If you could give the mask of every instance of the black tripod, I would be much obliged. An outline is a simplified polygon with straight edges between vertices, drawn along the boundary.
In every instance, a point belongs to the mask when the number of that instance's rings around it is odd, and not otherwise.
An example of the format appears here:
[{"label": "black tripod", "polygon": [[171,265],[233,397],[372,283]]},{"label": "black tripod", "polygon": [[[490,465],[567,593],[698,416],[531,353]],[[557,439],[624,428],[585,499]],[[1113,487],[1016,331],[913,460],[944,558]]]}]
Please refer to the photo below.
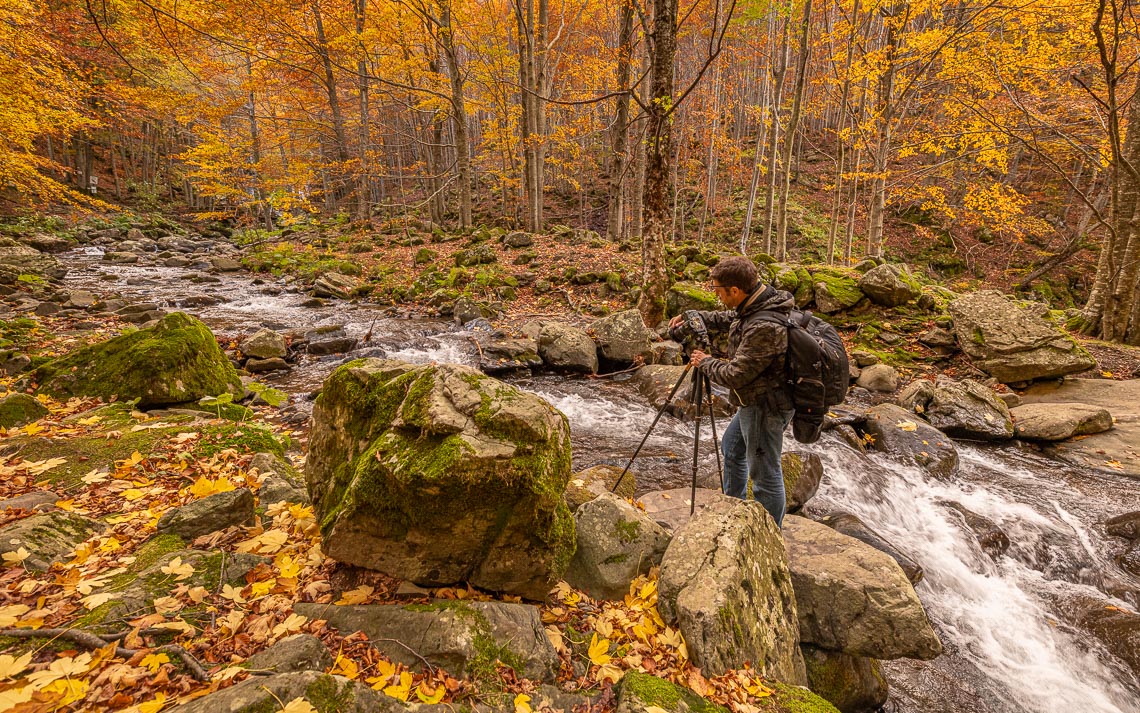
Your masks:
[{"label": "black tripod", "polygon": [[690,508],[691,516],[695,511],[700,432],[703,408],[707,406],[717,463],[718,472],[721,478],[721,489],[723,493],[723,470],[713,409],[714,401],[709,377],[689,363],[684,370],[656,415],[652,423],[610,492],[616,492],[626,474],[650,435],[686,378],[691,376],[691,402],[697,407],[694,428]]}]

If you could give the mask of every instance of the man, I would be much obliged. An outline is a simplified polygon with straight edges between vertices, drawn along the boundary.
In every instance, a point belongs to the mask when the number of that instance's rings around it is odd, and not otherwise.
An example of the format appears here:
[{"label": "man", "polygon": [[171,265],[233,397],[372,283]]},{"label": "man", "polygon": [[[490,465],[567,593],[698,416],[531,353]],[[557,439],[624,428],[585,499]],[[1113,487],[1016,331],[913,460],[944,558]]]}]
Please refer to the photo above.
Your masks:
[{"label": "man", "polygon": [[[755,499],[764,506],[779,527],[782,523],[786,502],[781,463],[783,433],[793,416],[793,406],[785,384],[785,356],[788,344],[786,327],[758,317],[761,311],[788,312],[794,307],[793,295],[759,283],[757,268],[747,257],[735,256],[721,261],[711,269],[711,287],[728,310],[699,312],[711,333],[728,331],[731,358],[719,359],[696,349],[690,356],[691,363],[714,382],[730,389],[730,401],[740,408],[723,435],[724,475],[725,494],[747,500],[747,483],[751,480]],[[675,317],[669,324],[674,328],[682,323],[682,317]]]}]

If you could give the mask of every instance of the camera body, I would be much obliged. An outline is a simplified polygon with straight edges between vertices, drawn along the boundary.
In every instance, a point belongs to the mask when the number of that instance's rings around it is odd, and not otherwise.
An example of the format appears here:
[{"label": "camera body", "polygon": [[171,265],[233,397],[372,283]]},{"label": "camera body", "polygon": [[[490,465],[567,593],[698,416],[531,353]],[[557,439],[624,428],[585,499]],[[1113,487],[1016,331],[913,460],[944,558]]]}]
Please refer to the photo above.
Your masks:
[{"label": "camera body", "polygon": [[682,344],[687,354],[696,348],[707,353],[711,352],[711,341],[707,327],[697,310],[687,310],[682,315],[683,320],[681,324],[671,330],[670,335],[676,341]]}]

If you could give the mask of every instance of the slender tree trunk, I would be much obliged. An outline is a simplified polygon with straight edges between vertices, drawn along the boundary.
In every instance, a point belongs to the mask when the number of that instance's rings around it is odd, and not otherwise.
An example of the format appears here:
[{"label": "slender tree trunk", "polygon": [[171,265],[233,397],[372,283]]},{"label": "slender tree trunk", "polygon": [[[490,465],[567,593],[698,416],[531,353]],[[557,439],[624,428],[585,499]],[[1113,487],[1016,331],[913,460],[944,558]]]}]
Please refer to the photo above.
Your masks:
[{"label": "slender tree trunk", "polygon": [[612,140],[612,159],[610,168],[606,234],[608,239],[614,241],[620,240],[623,232],[624,212],[623,188],[625,181],[625,175],[629,164],[628,151],[629,96],[623,92],[628,92],[630,82],[634,9],[632,0],[621,0],[619,28],[617,75],[618,91],[622,93],[617,98]]},{"label": "slender tree trunk", "polygon": [[792,156],[797,134],[805,85],[811,25],[812,0],[805,0],[801,25],[801,40],[797,65],[792,110],[785,132],[782,163],[783,181],[779,201],[777,224],[778,243],[776,257],[780,260],[785,260],[787,256],[787,204],[789,199],[792,170]]},{"label": "slender tree trunk", "polygon": [[459,185],[459,199],[460,227],[466,229],[472,226],[472,182],[464,81],[451,25],[451,0],[441,0],[441,37],[447,61],[451,94],[451,103],[456,154],[457,178]]},{"label": "slender tree trunk", "polygon": [[[339,177],[344,175],[345,165],[349,159],[349,155],[344,118],[339,102],[336,79],[326,36],[319,2],[312,0],[309,5],[314,19],[317,51],[321,59],[324,75],[324,84],[327,94],[334,133],[336,157],[340,164],[336,172]],[[343,188],[339,187],[333,189],[337,199],[342,196]]]},{"label": "slender tree trunk", "polygon": [[880,10],[886,17],[887,33],[885,67],[879,81],[879,118],[878,141],[873,155],[874,161],[874,175],[871,188],[871,202],[867,240],[867,255],[881,257],[883,248],[883,233],[885,213],[887,172],[891,145],[895,107],[894,102],[895,57],[899,40],[896,25],[885,8]]},{"label": "slender tree trunk", "polygon": [[[761,93],[761,111],[759,115],[757,140],[755,146],[749,194],[740,244],[740,254],[746,254],[751,231],[756,198],[758,190],[762,161],[766,141],[767,125],[765,117],[769,116],[771,109],[771,73],[764,71]],[[767,21],[768,28],[767,35],[767,45],[771,51],[775,27],[775,12],[769,11]]]},{"label": "slender tree trunk", "polygon": [[255,95],[253,87],[252,59],[248,51],[245,56],[247,76],[249,87],[247,102],[247,112],[251,139],[250,176],[252,180],[256,201],[257,210],[266,229],[273,230],[273,220],[272,209],[265,199],[260,174],[261,152],[261,146],[259,130],[255,107]]},{"label": "slender tree trunk", "polygon": [[833,265],[843,191],[843,180],[847,143],[845,132],[847,121],[851,82],[850,78],[861,0],[855,0],[851,20],[851,28],[847,43],[847,52],[843,72],[843,82],[837,122],[837,154],[835,180],[835,188],[833,200],[832,219],[829,229],[827,253],[827,262]]},{"label": "slender tree trunk", "polygon": [[710,211],[715,211],[717,164],[717,141],[719,129],[721,82],[721,71],[720,64],[718,61],[714,80],[713,95],[713,114],[708,143],[708,153],[706,162],[708,174],[705,195],[698,233],[698,243],[703,245],[705,227]]},{"label": "slender tree trunk", "polygon": [[366,52],[363,37],[365,22],[366,0],[353,0],[356,24],[357,50],[361,53],[357,63],[359,103],[359,139],[360,180],[358,184],[358,216],[362,221],[370,218],[372,199],[371,157],[370,108],[369,82]]},{"label": "slender tree trunk", "polygon": [[788,61],[788,21],[784,19],[780,47],[778,55],[772,69],[775,97],[772,107],[768,154],[768,166],[764,229],[764,252],[770,255],[773,251],[773,233],[776,203],[775,196],[777,177],[777,156],[780,134],[780,110],[783,99],[783,87]]},{"label": "slender tree trunk", "polygon": [[671,116],[673,108],[674,58],[676,51],[676,32],[677,0],[654,0],[651,98],[648,104],[646,140],[646,179],[643,197],[644,215],[642,246],[642,284],[638,308],[646,326],[655,326],[664,316],[665,296],[669,287],[665,259],[665,244],[668,236],[669,214],[669,200],[672,192],[670,163],[672,156]]},{"label": "slender tree trunk", "polygon": [[[647,149],[647,134],[637,132],[638,139],[634,148],[634,165],[635,183],[631,192],[630,209],[630,235],[633,240],[638,241],[642,240],[644,232],[644,197],[646,181]],[[652,83],[652,57],[646,58],[648,76],[643,82],[641,90],[641,105],[648,104]]]}]

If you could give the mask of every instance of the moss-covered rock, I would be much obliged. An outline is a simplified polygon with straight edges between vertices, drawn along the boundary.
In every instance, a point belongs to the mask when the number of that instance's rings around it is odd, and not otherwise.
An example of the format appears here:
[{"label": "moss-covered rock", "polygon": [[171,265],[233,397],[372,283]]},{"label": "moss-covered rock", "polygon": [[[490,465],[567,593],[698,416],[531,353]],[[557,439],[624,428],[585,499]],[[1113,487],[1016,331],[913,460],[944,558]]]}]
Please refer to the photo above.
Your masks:
[{"label": "moss-covered rock", "polygon": [[482,587],[542,600],[567,567],[574,550],[574,524],[562,496],[570,474],[570,438],[566,418],[541,399],[462,365],[419,365],[372,359],[349,363],[330,375],[315,406],[306,477],[324,537],[324,551],[335,559],[431,586],[467,581]]},{"label": "moss-covered rock", "polygon": [[864,297],[858,282],[860,276],[852,270],[843,270],[832,268],[818,268],[811,273],[816,307],[821,313],[830,314],[854,306]]},{"label": "moss-covered rock", "polygon": [[[646,713],[653,707],[671,713],[728,713],[728,709],[701,697],[691,690],[657,677],[631,670],[622,678],[618,695],[617,713]],[[770,682],[774,693],[751,703],[756,708],[764,713],[839,713],[834,706],[805,688],[778,682]]]},{"label": "moss-covered rock", "polygon": [[18,552],[22,548],[30,554],[22,563],[24,567],[41,571],[49,569],[52,563],[73,550],[76,546],[90,537],[106,529],[105,524],[77,514],[63,511],[58,511],[33,516],[19,520],[0,529],[0,553]]},{"label": "moss-covered rock", "polygon": [[0,399],[0,427],[7,428],[19,427],[35,421],[49,414],[49,409],[34,398],[26,394],[14,393]]},{"label": "moss-covered rock", "polygon": [[719,307],[716,295],[703,289],[698,284],[691,282],[678,282],[673,285],[666,295],[666,316],[669,317],[680,314],[687,310],[715,310]]},{"label": "moss-covered rock", "polygon": [[635,474],[629,471],[622,475],[623,469],[614,465],[600,464],[574,474],[567,486],[565,493],[565,498],[571,510],[575,510],[583,504],[592,500],[603,493],[610,492],[617,486],[617,495],[627,499],[634,497],[636,486]]},{"label": "moss-covered rock", "polygon": [[205,396],[215,396],[225,393],[242,394],[242,386],[235,369],[222,352],[209,328],[191,316],[177,312],[165,316],[154,327],[125,334],[103,343],[92,345],[50,362],[36,370],[35,377],[40,384],[40,392],[63,398],[75,396],[94,396],[106,398],[139,399],[139,407],[158,406],[196,401]]},{"label": "moss-covered rock", "polygon": [[809,685],[812,691],[835,705],[843,713],[854,713],[877,710],[887,701],[889,689],[887,681],[883,675],[879,661],[873,659],[824,650],[805,644],[803,651],[808,674]]},{"label": "moss-covered rock", "polygon": [[187,713],[215,713],[219,711],[233,711],[237,713],[276,713],[282,710],[285,704],[301,698],[319,713],[398,713],[409,710],[398,700],[375,691],[364,684],[341,677],[314,671],[303,671],[279,674],[267,677],[255,677],[185,704],[178,709]]}]

